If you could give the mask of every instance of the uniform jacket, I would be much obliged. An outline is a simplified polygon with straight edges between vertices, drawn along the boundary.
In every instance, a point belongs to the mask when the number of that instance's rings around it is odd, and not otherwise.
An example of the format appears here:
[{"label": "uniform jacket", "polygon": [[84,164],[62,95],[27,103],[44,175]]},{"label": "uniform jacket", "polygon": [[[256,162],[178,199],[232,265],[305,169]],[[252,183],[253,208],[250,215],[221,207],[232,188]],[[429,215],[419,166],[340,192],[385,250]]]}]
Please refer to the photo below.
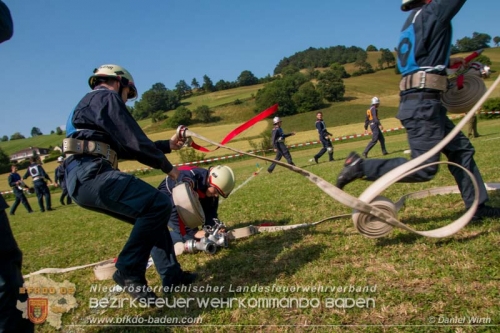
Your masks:
[{"label": "uniform jacket", "polygon": [[275,126],[272,131],[271,136],[271,141],[273,145],[273,146],[276,150],[278,147],[278,143],[280,142],[284,142],[285,138],[290,136],[292,135],[291,133],[287,134],[284,133],[281,127],[279,127]]},{"label": "uniform jacket", "polygon": [[69,116],[66,127],[67,137],[85,140],[94,140],[109,144],[117,153],[119,159],[129,159],[138,161],[153,168],[159,169],[168,174],[174,168],[164,155],[171,152],[169,140],[161,140],[153,142],[149,139],[132,116],[118,93],[101,86],[84,96]]},{"label": "uniform jacket", "polygon": [[[31,176],[32,177],[34,181],[41,181],[45,182],[45,179],[49,180],[51,183],[52,181],[41,165],[36,164],[38,163],[34,163],[29,165],[27,170],[24,176],[23,175],[23,179],[26,179]],[[36,178],[39,177],[41,178]]]},{"label": "uniform jacket", "polygon": [[367,130],[369,125],[373,123],[373,124],[377,126],[381,126],[381,124],[378,117],[378,110],[376,106],[374,105],[373,105],[367,110],[364,127],[366,131]]},{"label": "uniform jacket", "polygon": [[[182,166],[178,168],[180,172],[179,181],[185,182],[189,183],[192,189],[197,192],[199,199],[201,205],[205,214],[205,225],[214,225],[213,219],[218,217],[217,213],[219,200],[218,197],[207,197],[205,193],[209,186],[208,180],[209,174],[209,170],[202,168],[186,166]],[[172,190],[177,183],[168,176],[158,187],[159,190],[172,197]]]},{"label": "uniform jacket", "polygon": [[329,135],[331,136],[332,134],[327,131],[326,126],[323,120],[316,120],[315,126],[318,131],[318,133],[320,138],[324,138]]}]

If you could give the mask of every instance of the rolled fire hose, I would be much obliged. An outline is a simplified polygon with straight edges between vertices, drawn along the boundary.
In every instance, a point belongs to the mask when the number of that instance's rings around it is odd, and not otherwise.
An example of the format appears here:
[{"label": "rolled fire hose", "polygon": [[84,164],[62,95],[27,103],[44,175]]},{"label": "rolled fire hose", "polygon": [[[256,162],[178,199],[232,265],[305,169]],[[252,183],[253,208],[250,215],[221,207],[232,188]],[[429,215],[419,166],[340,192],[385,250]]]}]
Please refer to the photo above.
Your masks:
[{"label": "rolled fire hose", "polygon": [[399,180],[427,166],[421,164],[434,155],[440,152],[461,130],[465,125],[475,114],[500,81],[500,75],[493,84],[468,113],[442,141],[427,153],[409,161],[381,177],[365,190],[358,199],[341,190],[320,177],[302,168],[261,156],[239,150],[228,146],[222,145],[193,132],[186,127],[180,126],[177,131],[179,138],[195,137],[212,144],[235,152],[280,165],[305,177],[334,199],[347,206],[354,209],[353,220],[354,224],[360,233],[369,238],[378,238],[387,235],[395,226],[420,235],[428,237],[438,238],[451,236],[465,226],[472,218],[478,205],[478,197],[479,189],[474,177],[469,171],[454,163],[444,161],[430,164],[450,164],[463,169],[471,178],[475,191],[475,199],[473,204],[467,212],[459,219],[443,227],[427,231],[418,231],[397,220],[396,215],[396,206],[388,199],[382,197],[378,198],[380,193]]},{"label": "rolled fire hose", "polygon": [[483,80],[480,76],[477,75],[477,71],[470,69],[463,77],[463,86],[461,89],[457,84],[453,84],[447,91],[443,93],[441,98],[443,105],[447,108],[448,112],[456,114],[468,112],[478,100],[487,90]]}]

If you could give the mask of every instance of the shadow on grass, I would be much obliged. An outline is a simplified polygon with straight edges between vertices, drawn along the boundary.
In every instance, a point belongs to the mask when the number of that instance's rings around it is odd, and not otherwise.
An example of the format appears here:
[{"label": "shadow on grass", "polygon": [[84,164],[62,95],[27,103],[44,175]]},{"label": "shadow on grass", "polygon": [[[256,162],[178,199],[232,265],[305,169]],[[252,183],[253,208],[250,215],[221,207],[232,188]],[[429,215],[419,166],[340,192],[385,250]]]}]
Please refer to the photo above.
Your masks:
[{"label": "shadow on grass", "polygon": [[[269,297],[266,291],[257,288],[291,287],[291,285],[280,285],[275,282],[282,278],[292,276],[302,269],[304,265],[319,258],[326,248],[320,244],[297,245],[304,236],[311,229],[299,229],[291,231],[272,233],[264,233],[234,242],[229,248],[219,252],[206,262],[197,267],[196,271],[199,275],[199,279],[193,286],[206,288],[203,292],[200,290],[175,293],[170,298],[190,298],[195,299],[188,309],[170,309],[160,308],[152,310],[150,314],[153,317],[162,317],[166,315],[170,317],[205,317],[211,310],[220,311],[221,307],[211,304],[200,305],[197,299],[210,299],[214,301],[236,299],[241,300],[250,298],[261,299]],[[118,328],[105,327],[97,332],[128,332]],[[230,306],[227,302],[223,307],[237,311],[240,303],[235,300]],[[174,329],[167,326],[155,326],[153,331],[168,332]],[[287,297],[291,294],[284,291],[277,296],[275,291],[269,291],[275,298]],[[186,324],[183,329],[201,330],[203,326]],[[265,221],[253,221],[249,224],[256,225]],[[231,312],[227,316],[232,317]]]}]

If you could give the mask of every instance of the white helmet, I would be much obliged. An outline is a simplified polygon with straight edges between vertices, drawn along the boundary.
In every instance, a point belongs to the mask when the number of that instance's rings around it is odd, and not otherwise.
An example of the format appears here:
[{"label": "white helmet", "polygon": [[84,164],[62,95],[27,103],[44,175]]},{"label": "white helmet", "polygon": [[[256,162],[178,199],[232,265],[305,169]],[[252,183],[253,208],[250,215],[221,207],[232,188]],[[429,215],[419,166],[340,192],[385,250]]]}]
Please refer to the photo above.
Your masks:
[{"label": "white helmet", "polygon": [[408,11],[412,9],[414,7],[410,6],[410,5],[418,0],[402,0],[401,10],[404,11]]},{"label": "white helmet", "polygon": [[281,120],[279,117],[274,117],[273,120],[273,124],[276,124],[282,121]]},{"label": "white helmet", "polygon": [[64,157],[63,156],[59,156],[57,159],[57,162],[63,162],[64,161]]},{"label": "white helmet", "polygon": [[89,79],[89,85],[91,89],[94,89],[97,83],[97,78],[102,77],[110,77],[114,78],[118,80],[122,86],[128,86],[130,89],[127,98],[130,99],[136,98],[138,94],[135,85],[134,80],[131,74],[124,68],[120,66],[112,64],[106,64],[94,69],[93,75]]},{"label": "white helmet", "polygon": [[208,179],[209,185],[214,187],[222,197],[226,198],[231,192],[234,188],[235,184],[235,177],[233,172],[231,168],[227,166],[218,165],[218,166],[210,168],[209,173],[209,177]]},{"label": "white helmet", "polygon": [[380,104],[380,101],[378,97],[373,97],[371,101],[371,102],[372,105],[376,104]]}]

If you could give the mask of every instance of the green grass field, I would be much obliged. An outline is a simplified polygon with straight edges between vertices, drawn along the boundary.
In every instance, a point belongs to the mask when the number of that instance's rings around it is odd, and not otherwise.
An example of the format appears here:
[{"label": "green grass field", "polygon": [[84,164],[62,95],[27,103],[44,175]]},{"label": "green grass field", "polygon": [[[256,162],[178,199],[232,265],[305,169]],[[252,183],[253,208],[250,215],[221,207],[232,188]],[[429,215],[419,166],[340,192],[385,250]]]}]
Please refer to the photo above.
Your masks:
[{"label": "green grass field", "polygon": [[[113,281],[97,281],[91,268],[60,274],[44,275],[57,282],[68,281],[75,284],[78,307],[62,315],[62,328],[58,330],[46,323],[37,326],[37,332],[301,332],[494,332],[500,330],[500,272],[499,267],[500,223],[493,219],[469,225],[453,236],[443,239],[424,238],[398,229],[382,239],[368,239],[357,232],[350,218],[341,218],[324,222],[314,227],[258,235],[231,242],[229,248],[220,250],[213,256],[202,253],[179,256],[183,269],[195,271],[201,275],[195,286],[213,288],[208,292],[177,292],[169,296],[169,302],[193,299],[189,307],[155,308],[143,309],[126,306],[119,308],[93,308],[90,299],[116,297],[127,300],[128,295],[91,291],[92,285],[112,287]],[[14,234],[24,254],[23,274],[49,267],[66,268],[100,261],[116,257],[130,234],[131,226],[110,217],[73,206],[59,206],[60,190],[51,194],[55,211],[41,214],[33,195],[29,200],[36,213],[29,215],[21,205],[10,221]],[[243,186],[220,204],[219,217],[230,228],[267,223],[286,225],[315,222],[329,217],[351,213],[350,209],[338,203],[300,175],[278,166],[273,174],[266,173],[267,162],[251,158],[230,161],[237,178],[236,187]],[[387,129],[400,125],[394,117],[397,110],[397,77],[390,69],[373,74],[345,80],[347,101],[330,105],[323,110],[328,129],[336,136],[361,133],[365,109],[373,94],[381,98],[382,122]],[[463,214],[463,203],[458,195],[443,195],[408,202],[398,214],[400,220],[419,230],[428,230],[450,223]],[[294,162],[333,184],[350,150],[361,152],[367,143],[367,138],[335,143],[335,162],[326,162],[326,156],[316,165],[308,161],[321,148],[317,145],[291,150]],[[480,136],[472,141],[476,149],[475,159],[486,182],[500,182],[498,174],[500,155],[496,146],[500,140],[500,119],[478,121]],[[214,126],[192,126],[192,131],[219,141],[226,133],[254,115],[252,101],[215,108],[222,121]],[[317,140],[313,112],[283,118],[284,132],[296,131],[297,135],[286,140],[288,144]],[[196,319],[194,324],[175,326],[92,326],[89,321],[128,317],[143,318]],[[405,194],[433,187],[455,185],[446,167],[441,168],[435,179],[427,183],[393,185],[383,194],[394,201]],[[23,148],[21,142],[34,146],[56,145],[61,136],[51,135],[0,143],[0,147],[7,152]],[[189,101],[193,106],[210,103],[214,106],[251,96],[252,90],[236,90],[233,96],[198,96]],[[405,133],[386,135],[388,158],[409,157],[403,153],[408,147]],[[265,120],[228,145],[243,150],[251,149],[249,141],[270,127]],[[143,126],[153,140],[170,137],[175,130],[156,128],[144,121]],[[370,183],[358,181],[346,186],[345,191],[358,197]],[[157,171],[140,176],[143,180],[156,187],[165,176]],[[500,48],[484,51],[494,61],[493,70],[500,71]],[[161,283],[154,269],[150,267],[147,276],[150,285],[159,287]],[[500,206],[500,193],[490,192],[491,205]],[[125,162],[119,166],[123,170],[141,167],[139,163]],[[206,157],[220,156],[233,153],[220,148]],[[264,302],[271,299],[284,300],[282,306],[269,306]],[[378,144],[370,153],[371,158],[382,158]],[[51,162],[43,166],[52,177],[56,162]],[[0,191],[8,188],[5,174],[0,176]],[[358,300],[358,306],[341,307],[348,300]],[[170,154],[168,159],[177,164],[178,155]],[[202,299],[212,298],[214,303],[198,304]],[[259,168],[264,168],[257,176],[253,175]],[[491,96],[500,96],[499,88]],[[287,304],[290,300],[304,303]],[[472,326],[471,320],[481,322]]]},{"label": "green grass field", "polygon": [[[78,307],[62,316],[62,332],[182,332],[186,331],[233,332],[247,331],[278,332],[304,331],[311,332],[340,332],[345,330],[379,332],[496,332],[500,323],[498,252],[500,225],[497,219],[469,225],[453,236],[445,239],[428,239],[398,229],[382,239],[368,239],[357,233],[349,217],[325,222],[314,227],[259,235],[231,242],[229,248],[220,250],[213,256],[202,253],[179,256],[183,269],[196,271],[202,277],[195,285],[223,289],[218,292],[178,292],[170,296],[169,300],[193,298],[190,308],[175,308],[139,309],[126,306],[118,309],[91,308],[90,298],[110,298],[110,293],[90,291],[92,285],[113,286],[112,281],[96,281],[91,268],[60,274],[46,274],[50,279],[60,282],[66,280],[75,284]],[[22,206],[10,220],[13,231],[24,254],[23,270],[24,274],[48,267],[69,267],[91,263],[116,257],[128,236],[131,227],[110,217],[85,210],[75,205],[61,207],[58,202],[59,193],[53,193],[52,197],[56,210],[52,212],[27,214]],[[252,177],[258,166],[267,167],[266,162],[250,159],[230,163],[237,177],[237,187],[250,177],[246,184],[219,205],[220,220],[232,228],[271,222],[278,225],[308,223],[351,211],[329,197],[302,176],[280,167],[270,176],[266,171]],[[459,217],[463,210],[463,203],[457,194],[408,201],[398,217],[412,227],[423,230],[444,225]],[[486,182],[497,182],[500,159],[494,148],[500,137],[500,120],[479,121],[480,137],[472,141],[477,150],[476,159]],[[368,140],[335,144],[335,162],[325,162],[325,158],[317,165],[307,161],[320,147],[291,151],[296,164],[333,183],[342,166],[343,160],[351,150],[362,151]],[[123,316],[138,316],[142,318],[196,318],[202,322],[182,327],[146,326],[90,326],[89,321],[101,318],[123,318]],[[394,200],[405,194],[423,189],[455,184],[447,169],[443,167],[432,182],[417,184],[395,184],[383,194]],[[405,135],[392,135],[387,138],[388,157],[408,157],[402,153],[407,147]],[[271,307],[256,302],[273,298],[283,300],[302,299],[303,305]],[[458,326],[437,321],[484,318],[489,326]],[[356,196],[366,188],[368,183],[359,181],[348,185],[345,190]],[[339,300],[354,299],[360,302],[367,301],[369,306],[342,308]],[[160,282],[154,268],[149,268],[147,277],[151,286],[159,286]],[[213,303],[202,305],[196,303],[204,299],[233,300],[232,306]],[[142,178],[155,187],[164,176],[151,174]],[[47,323],[37,326],[37,332],[56,332],[53,327]],[[500,205],[500,195],[494,192],[490,194],[492,204]],[[372,152],[373,159],[381,156],[377,145]],[[30,197],[31,205],[37,210],[35,199]],[[313,287],[320,288],[316,291],[306,290]],[[126,294],[114,295],[126,299]],[[366,287],[370,290],[355,291]]]}]

